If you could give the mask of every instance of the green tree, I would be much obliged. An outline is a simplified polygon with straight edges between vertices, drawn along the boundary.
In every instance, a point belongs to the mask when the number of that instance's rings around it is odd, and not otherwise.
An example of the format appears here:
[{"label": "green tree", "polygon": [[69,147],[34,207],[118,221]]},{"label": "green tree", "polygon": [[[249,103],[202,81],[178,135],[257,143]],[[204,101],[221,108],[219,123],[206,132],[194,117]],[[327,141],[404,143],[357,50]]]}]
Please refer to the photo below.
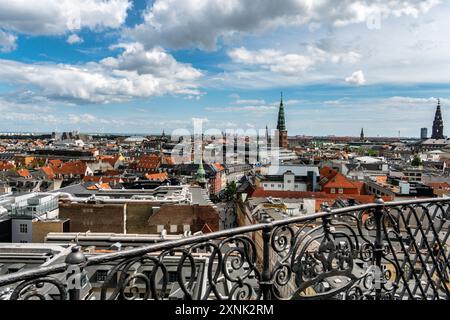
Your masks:
[{"label": "green tree", "polygon": [[227,201],[231,201],[235,199],[236,195],[237,189],[236,183],[233,181],[230,183],[227,182],[227,183],[225,191],[225,197]]},{"label": "green tree", "polygon": [[417,166],[415,167],[422,165],[422,162],[419,156],[417,155],[416,154],[411,162],[411,165],[413,166]]}]

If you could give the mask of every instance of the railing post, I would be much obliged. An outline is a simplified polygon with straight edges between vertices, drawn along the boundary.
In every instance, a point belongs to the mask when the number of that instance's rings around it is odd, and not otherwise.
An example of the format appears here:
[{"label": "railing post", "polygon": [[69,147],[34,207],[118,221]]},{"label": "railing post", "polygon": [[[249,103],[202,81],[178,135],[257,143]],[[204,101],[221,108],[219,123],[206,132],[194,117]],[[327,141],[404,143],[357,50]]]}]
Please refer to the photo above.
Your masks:
[{"label": "railing post", "polygon": [[66,256],[65,262],[68,266],[66,276],[69,298],[69,300],[81,300],[81,291],[83,284],[83,279],[84,273],[83,271],[84,267],[83,265],[87,260],[84,254],[81,250],[80,246],[76,245],[71,248],[71,253]]},{"label": "railing post", "polygon": [[266,215],[265,216],[262,222],[268,225],[262,230],[263,238],[263,263],[262,280],[261,284],[263,295],[264,300],[271,300],[272,284],[271,278],[270,261],[270,247],[271,249],[270,240],[272,228],[270,216]]},{"label": "railing post", "polygon": [[375,219],[376,235],[374,247],[374,260],[377,272],[375,273],[374,278],[376,287],[375,290],[375,300],[381,300],[382,294],[382,286],[383,282],[382,279],[384,276],[382,270],[382,266],[381,262],[383,253],[382,225],[382,221],[384,210],[384,202],[381,197],[377,197],[375,201],[377,205],[374,217]]}]

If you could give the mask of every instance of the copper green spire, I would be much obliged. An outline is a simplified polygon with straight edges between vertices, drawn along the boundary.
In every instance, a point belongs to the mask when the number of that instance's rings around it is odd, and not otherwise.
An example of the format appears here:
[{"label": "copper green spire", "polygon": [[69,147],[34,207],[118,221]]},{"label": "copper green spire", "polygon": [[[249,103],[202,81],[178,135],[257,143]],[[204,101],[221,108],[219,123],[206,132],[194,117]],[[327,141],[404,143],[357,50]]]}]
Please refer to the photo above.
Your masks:
[{"label": "copper green spire", "polygon": [[202,157],[196,174],[196,179],[197,183],[202,184],[206,183],[206,172],[203,166],[203,155]]},{"label": "copper green spire", "polygon": [[278,117],[277,130],[282,131],[286,131],[285,118],[284,108],[283,101],[283,94],[281,91],[281,98],[279,110]]}]

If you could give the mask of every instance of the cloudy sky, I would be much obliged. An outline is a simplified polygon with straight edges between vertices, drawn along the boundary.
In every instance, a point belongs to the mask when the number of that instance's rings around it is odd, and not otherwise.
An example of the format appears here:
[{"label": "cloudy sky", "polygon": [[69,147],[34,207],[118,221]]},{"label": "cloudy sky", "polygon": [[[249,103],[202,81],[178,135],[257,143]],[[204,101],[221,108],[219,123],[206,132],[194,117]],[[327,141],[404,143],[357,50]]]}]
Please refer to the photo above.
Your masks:
[{"label": "cloudy sky", "polygon": [[165,129],[167,133],[178,128],[191,128],[193,118],[203,118],[205,127],[221,129],[275,128],[280,91],[284,92],[288,134],[323,135],[359,135],[362,126],[368,136],[418,136],[421,127],[431,127],[437,98],[442,98],[446,134],[450,136],[450,19],[450,5],[448,1],[430,0],[251,0],[33,0],[0,0],[0,131],[52,131],[75,130],[87,132],[134,133],[158,133]]}]

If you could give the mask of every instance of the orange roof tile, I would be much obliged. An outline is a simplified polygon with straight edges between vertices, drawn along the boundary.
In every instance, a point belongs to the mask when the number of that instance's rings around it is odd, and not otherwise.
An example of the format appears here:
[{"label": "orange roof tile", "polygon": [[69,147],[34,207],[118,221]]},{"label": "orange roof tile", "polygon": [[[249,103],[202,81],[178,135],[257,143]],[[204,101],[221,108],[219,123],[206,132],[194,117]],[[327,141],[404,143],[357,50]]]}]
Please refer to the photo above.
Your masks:
[{"label": "orange roof tile", "polygon": [[111,189],[110,185],[108,184],[110,183],[103,183],[100,185],[101,189]]},{"label": "orange roof tile", "polygon": [[65,174],[84,175],[86,172],[87,166],[85,162],[79,161],[72,161],[74,162],[69,162],[63,163],[60,167],[52,168],[56,175],[57,174]]},{"label": "orange roof tile", "polygon": [[215,169],[216,167],[219,171],[223,171],[226,169],[219,163],[214,163]]},{"label": "orange roof tile", "polygon": [[[312,198],[316,198],[316,205],[321,203],[328,202],[331,204],[337,199],[353,199],[362,203],[370,203],[375,200],[375,196],[371,195],[341,194],[329,194],[322,192],[313,192],[291,191],[266,191],[262,188],[257,188],[251,195],[252,198],[265,198],[269,197],[280,198],[289,198],[293,199]],[[384,201],[391,201],[393,197],[382,197]]]},{"label": "orange roof tile", "polygon": [[144,156],[140,157],[137,163],[137,166],[135,166],[139,169],[157,169],[159,166],[161,162],[161,160],[159,156],[155,155],[151,155],[149,156]]},{"label": "orange roof tile", "polygon": [[450,187],[450,185],[446,182],[437,182],[435,183],[428,183],[427,185],[433,188],[434,189],[449,189]]},{"label": "orange roof tile", "polygon": [[0,170],[2,171],[11,170],[15,169],[15,165],[9,162],[0,162]]},{"label": "orange roof tile", "polygon": [[51,166],[45,166],[41,168],[41,169],[49,179],[54,179],[54,177],[55,175],[53,170]]},{"label": "orange roof tile", "polygon": [[20,169],[16,172],[21,176],[24,177],[28,177],[32,175],[30,173],[29,170],[25,169]]},{"label": "orange roof tile", "polygon": [[60,166],[63,162],[61,160],[57,159],[52,159],[48,161],[49,165],[56,166],[56,167]]},{"label": "orange roof tile", "polygon": [[145,176],[148,180],[153,181],[160,181],[160,182],[164,181],[168,179],[168,174],[165,172],[161,172],[163,173],[146,174]]},{"label": "orange roof tile", "polygon": [[386,183],[387,181],[387,176],[376,176],[375,178],[377,183]]},{"label": "orange roof tile", "polygon": [[323,189],[324,188],[334,188],[353,189],[357,189],[357,187],[350,181],[344,176],[340,173],[337,172],[332,178],[322,184]]},{"label": "orange roof tile", "polygon": [[320,171],[320,177],[321,179],[326,178],[329,180],[335,176],[338,172],[330,167],[324,166]]}]

